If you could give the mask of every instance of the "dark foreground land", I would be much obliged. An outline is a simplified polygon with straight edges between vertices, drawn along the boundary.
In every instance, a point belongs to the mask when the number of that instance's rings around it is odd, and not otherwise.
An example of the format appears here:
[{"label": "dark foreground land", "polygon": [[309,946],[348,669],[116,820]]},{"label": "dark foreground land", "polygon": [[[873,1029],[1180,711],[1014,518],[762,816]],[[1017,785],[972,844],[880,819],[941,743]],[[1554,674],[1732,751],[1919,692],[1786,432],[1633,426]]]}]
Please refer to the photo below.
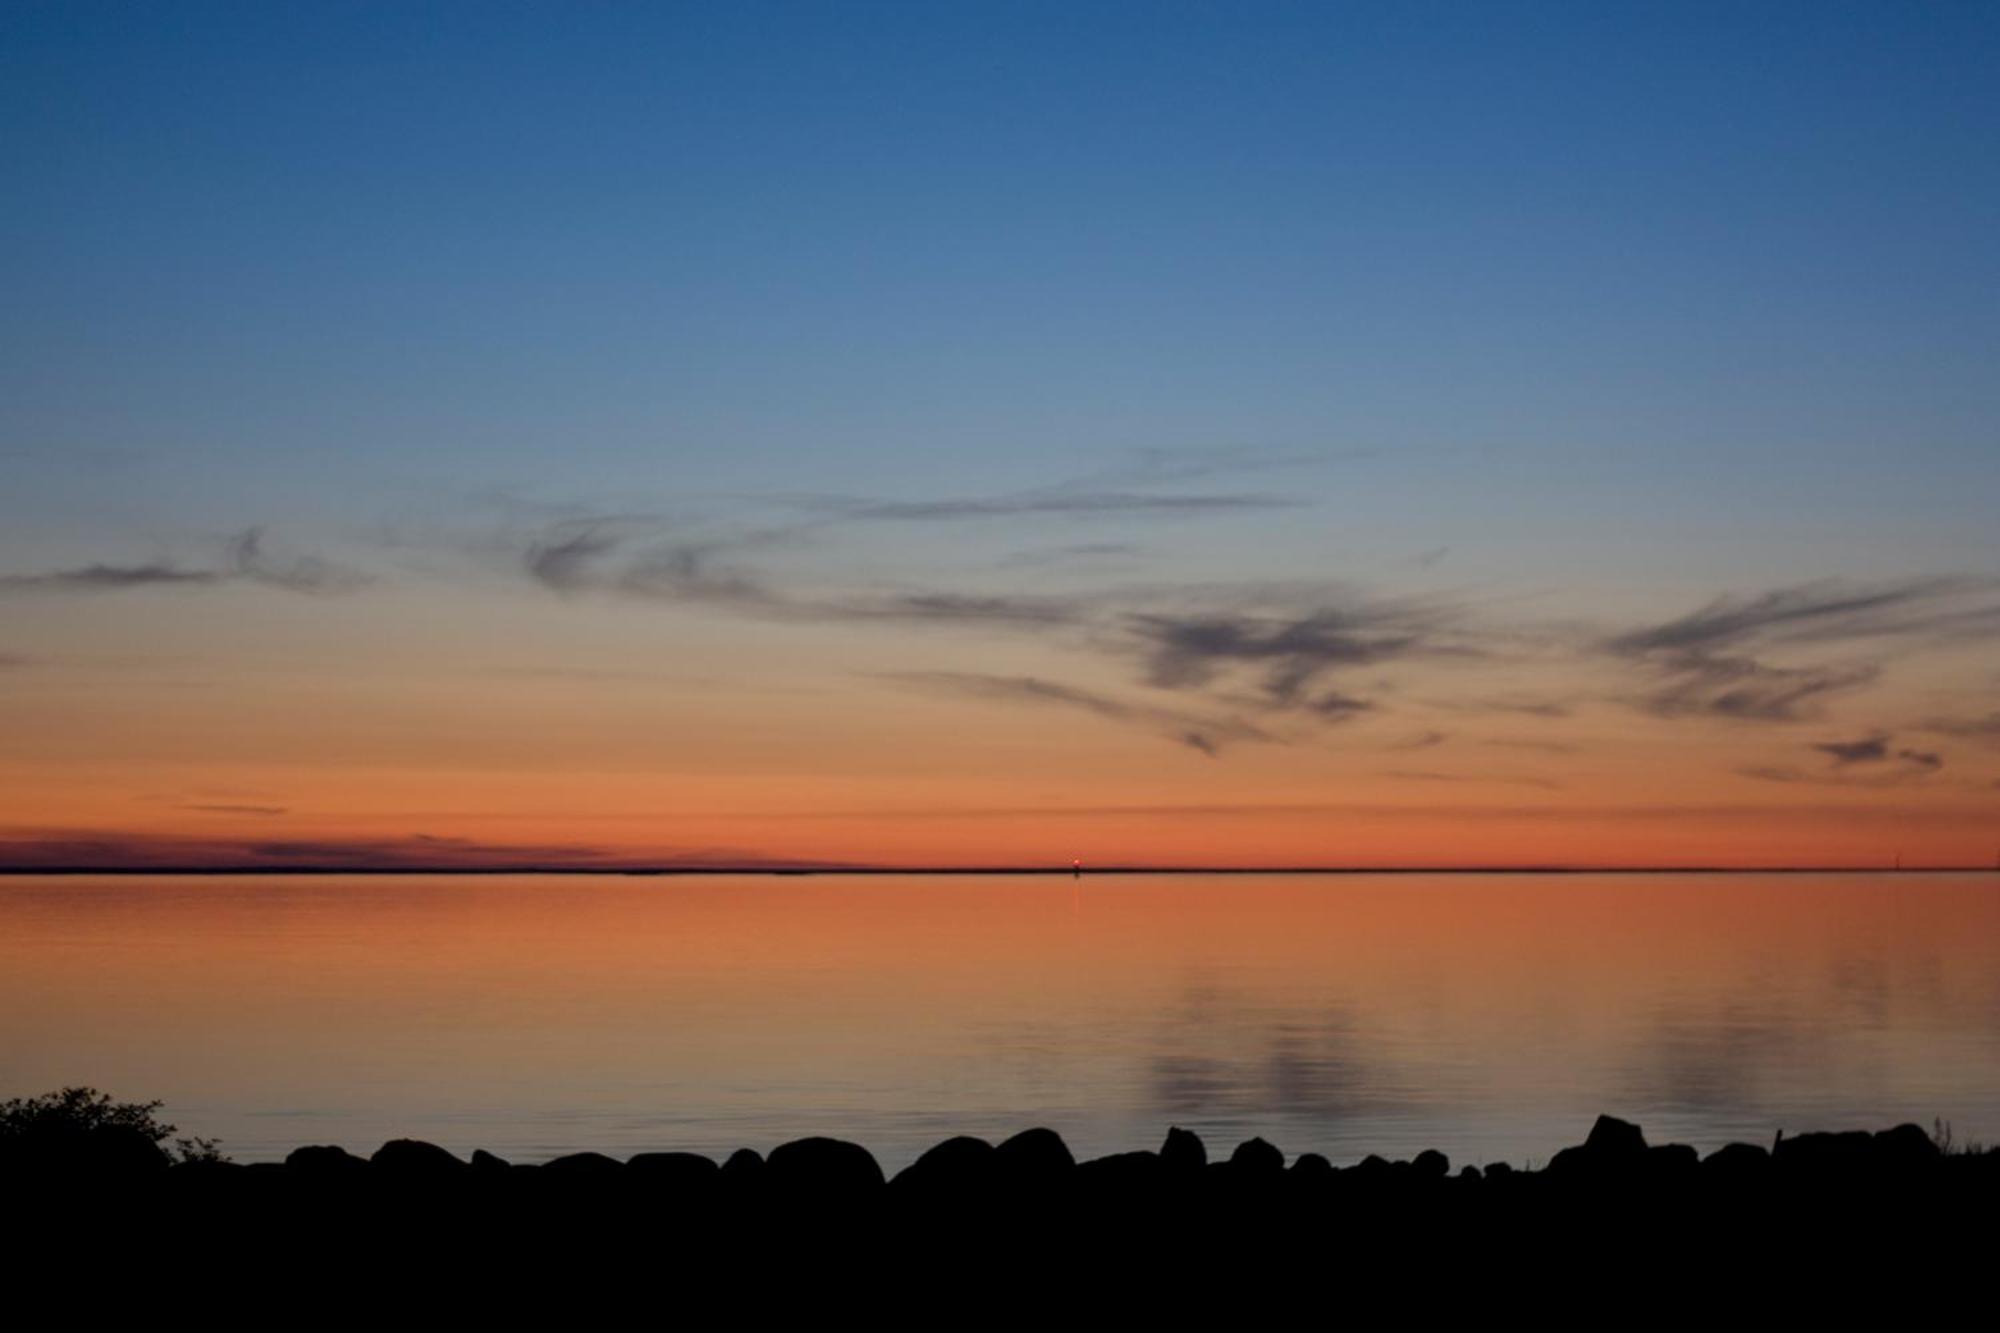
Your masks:
[{"label": "dark foreground land", "polygon": [[397,1139],[364,1159],[336,1147],[300,1147],[283,1164],[175,1161],[146,1135],[109,1128],[0,1138],[0,1208],[8,1254],[28,1273],[66,1272],[72,1285],[147,1259],[289,1283],[418,1282],[497,1297],[531,1285],[644,1281],[662,1301],[723,1285],[742,1301],[833,1299],[868,1291],[979,1293],[976,1304],[1028,1299],[1029,1292],[1088,1283],[1100,1298],[1158,1303],[1251,1292],[1480,1303],[1528,1289],[1575,1298],[1671,1301],[1676,1292],[1757,1287],[1779,1302],[1920,1299],[1962,1282],[1990,1291],[2000,1193],[2000,1153],[1946,1152],[1920,1127],[1781,1138],[1773,1149],[1736,1143],[1702,1158],[1685,1145],[1649,1145],[1636,1125],[1601,1116],[1586,1139],[1538,1170],[1453,1168],[1441,1152],[1339,1168],[1310,1152],[1292,1159],[1258,1138],[1212,1158],[1195,1134],[1173,1129],[1159,1149],[1078,1162],[1054,1131],[1033,1128],[999,1143],[951,1138],[890,1179],[862,1146],[818,1137],[717,1161],[686,1153],[645,1153],[624,1161],[584,1152],[531,1167]]}]

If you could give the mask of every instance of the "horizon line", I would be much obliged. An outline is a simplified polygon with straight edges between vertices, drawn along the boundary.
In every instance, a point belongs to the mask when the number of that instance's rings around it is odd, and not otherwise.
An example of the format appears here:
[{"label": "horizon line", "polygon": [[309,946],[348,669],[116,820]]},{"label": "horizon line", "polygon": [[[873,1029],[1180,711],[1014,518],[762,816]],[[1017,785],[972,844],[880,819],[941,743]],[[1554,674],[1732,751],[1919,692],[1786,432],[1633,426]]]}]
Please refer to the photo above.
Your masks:
[{"label": "horizon line", "polygon": [[1803,864],[1766,866],[1731,864],[1587,865],[1570,864],[1221,866],[1117,864],[1094,867],[1054,864],[938,866],[840,865],[661,865],[599,866],[567,864],[516,863],[467,866],[424,864],[348,866],[336,864],[275,866],[176,864],[149,866],[88,864],[43,866],[0,864],[0,877],[111,875],[127,876],[544,875],[621,877],[742,876],[983,876],[1288,875],[1349,876],[1382,875],[1649,875],[1688,874],[1741,875],[1766,874],[2000,874],[2000,864],[1880,865]]}]

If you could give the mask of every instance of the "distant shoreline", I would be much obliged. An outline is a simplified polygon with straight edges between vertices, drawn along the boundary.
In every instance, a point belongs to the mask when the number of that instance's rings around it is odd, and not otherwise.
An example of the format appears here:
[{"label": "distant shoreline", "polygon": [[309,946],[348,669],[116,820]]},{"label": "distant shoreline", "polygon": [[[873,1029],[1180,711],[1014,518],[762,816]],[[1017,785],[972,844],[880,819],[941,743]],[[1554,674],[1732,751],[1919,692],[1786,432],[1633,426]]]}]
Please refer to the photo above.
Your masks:
[{"label": "distant shoreline", "polygon": [[904,877],[1088,877],[1156,875],[1307,876],[1713,875],[1724,876],[1838,874],[1891,876],[2000,875],[2000,866],[1968,865],[1890,867],[1826,865],[1790,866],[1681,865],[1608,867],[1560,865],[1486,866],[1304,866],[1290,867],[1109,865],[1078,870],[1069,866],[871,866],[765,867],[761,866],[631,867],[522,864],[468,867],[425,865],[369,866],[311,865],[247,866],[0,866],[0,877],[61,876],[472,876],[681,877],[704,876],[820,877],[837,876]]}]

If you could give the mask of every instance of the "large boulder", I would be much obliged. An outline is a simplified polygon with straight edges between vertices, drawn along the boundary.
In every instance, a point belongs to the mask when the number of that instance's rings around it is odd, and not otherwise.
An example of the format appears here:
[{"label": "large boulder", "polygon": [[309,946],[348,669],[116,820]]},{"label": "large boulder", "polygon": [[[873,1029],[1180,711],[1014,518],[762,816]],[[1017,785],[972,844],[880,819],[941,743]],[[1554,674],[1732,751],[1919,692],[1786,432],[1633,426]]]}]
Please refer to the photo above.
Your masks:
[{"label": "large boulder", "polygon": [[331,1177],[350,1178],[359,1173],[365,1173],[370,1165],[367,1160],[350,1153],[343,1147],[328,1145],[298,1147],[285,1158],[284,1165],[290,1171],[303,1175],[322,1178]]},{"label": "large boulder", "polygon": [[1904,1167],[1918,1167],[1937,1161],[1942,1155],[1942,1150],[1931,1134],[1914,1124],[1906,1123],[1873,1134],[1873,1140],[1876,1158],[1885,1166]]},{"label": "large boulder", "polygon": [[1004,1182],[1014,1187],[1042,1187],[1058,1183],[1069,1176],[1077,1164],[1068,1147],[1056,1132],[1048,1128],[1038,1127],[1022,1131],[1003,1141],[996,1149],[996,1166]]},{"label": "large boulder", "polygon": [[1738,1182],[1760,1177],[1769,1170],[1771,1163],[1770,1153],[1760,1145],[1732,1141],[1711,1153],[1702,1162],[1703,1174],[1723,1181]]},{"label": "large boulder", "polygon": [[1323,1182],[1332,1180],[1337,1174],[1329,1159],[1317,1152],[1305,1152],[1296,1157],[1287,1172],[1290,1177],[1303,1181]]},{"label": "large boulder", "polygon": [[1391,1163],[1379,1155],[1370,1153],[1346,1172],[1359,1182],[1372,1183],[1388,1178],[1392,1170]]},{"label": "large boulder", "polygon": [[1207,1164],[1207,1155],[1204,1143],[1194,1132],[1177,1127],[1171,1127],[1159,1154],[1162,1164],[1172,1172],[1198,1171]]},{"label": "large boulder", "polygon": [[706,1190],[719,1185],[722,1175],[721,1167],[711,1158],[690,1152],[650,1152],[638,1154],[628,1159],[625,1170],[637,1181],[643,1182],[646,1187],[680,1190]]},{"label": "large boulder", "polygon": [[985,1140],[970,1136],[956,1136],[933,1146],[891,1180],[891,1186],[899,1193],[939,1201],[956,1201],[990,1187],[997,1173],[997,1149]]},{"label": "large boulder", "polygon": [[1237,1145],[1229,1160],[1232,1174],[1245,1178],[1266,1179],[1274,1178],[1284,1171],[1285,1162],[1283,1152],[1259,1136]]},{"label": "large boulder", "polygon": [[1081,1163],[1077,1169],[1077,1178],[1093,1191],[1121,1194],[1140,1189],[1149,1189],[1159,1183],[1164,1169],[1161,1155],[1150,1151],[1141,1150],[1108,1155]]},{"label": "large boulder", "polygon": [[783,1144],[772,1151],[765,1165],[770,1184],[789,1193],[814,1198],[828,1198],[873,1192],[885,1184],[884,1176],[875,1158],[860,1144],[824,1137],[808,1137]]},{"label": "large boulder", "polygon": [[544,1171],[549,1175],[561,1178],[589,1180],[605,1180],[622,1175],[625,1169],[623,1164],[616,1159],[604,1154],[592,1151],[584,1151],[557,1157],[544,1164]]},{"label": "large boulder", "polygon": [[1584,1144],[1562,1149],[1549,1162],[1547,1169],[1550,1176],[1575,1181],[1625,1175],[1642,1168],[1647,1156],[1647,1145],[1639,1126],[1608,1115],[1599,1115]]},{"label": "large boulder", "polygon": [[433,1177],[450,1176],[469,1169],[468,1164],[441,1147],[424,1141],[408,1139],[395,1139],[384,1143],[370,1158],[372,1164],[384,1172],[401,1177]]},{"label": "large boulder", "polygon": [[1876,1163],[1875,1137],[1866,1131],[1814,1132],[1780,1139],[1775,1145],[1772,1154],[1774,1165],[1787,1172],[1824,1176],[1850,1174],[1869,1169]]},{"label": "large boulder", "polygon": [[1444,1179],[1449,1175],[1450,1163],[1447,1155],[1435,1149],[1428,1149],[1419,1153],[1413,1162],[1413,1168],[1419,1177],[1427,1179]]},{"label": "large boulder", "polygon": [[1646,1152],[1645,1161],[1648,1172],[1663,1179],[1676,1179],[1690,1177],[1698,1168],[1700,1159],[1696,1150],[1690,1145],[1676,1143],[1652,1146]]},{"label": "large boulder", "polygon": [[1594,1153],[1605,1156],[1632,1156],[1644,1153],[1648,1146],[1640,1127],[1630,1122],[1600,1113],[1583,1145]]},{"label": "large boulder", "polygon": [[745,1187],[763,1182],[767,1167],[765,1159],[753,1149],[739,1147],[724,1161],[720,1169],[720,1177],[725,1184],[732,1187]]}]

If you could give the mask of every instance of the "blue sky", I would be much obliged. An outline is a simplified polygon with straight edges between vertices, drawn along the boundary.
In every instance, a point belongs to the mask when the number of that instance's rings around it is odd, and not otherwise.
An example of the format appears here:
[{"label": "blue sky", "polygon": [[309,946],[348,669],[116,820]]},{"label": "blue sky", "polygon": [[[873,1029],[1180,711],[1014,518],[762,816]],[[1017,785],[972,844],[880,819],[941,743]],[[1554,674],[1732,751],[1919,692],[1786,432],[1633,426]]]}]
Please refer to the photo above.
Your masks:
[{"label": "blue sky", "polygon": [[620,487],[636,465],[729,487],[784,483],[914,491],[913,456],[939,481],[1027,486],[1076,469],[1073,460],[1142,447],[1356,448],[1519,457],[1552,508],[1566,501],[1560,474],[1605,454],[1673,500],[1676,476],[1782,489],[1824,465],[1860,505],[1880,486],[1893,502],[1916,461],[1939,470],[1938,508],[1992,473],[2000,213],[1999,18],[1988,5],[1458,6],[106,6],[12,5],[3,41],[12,204],[6,211],[7,440],[33,450],[138,449],[227,468],[249,487],[409,474]]},{"label": "blue sky", "polygon": [[[447,597],[480,578],[519,576],[554,524],[644,518],[792,572],[854,586],[937,582],[1048,598],[1111,579],[1135,588],[1338,579],[1395,594],[1473,596],[1537,621],[1657,622],[1713,599],[1811,583],[2000,575],[1991,528],[2000,456],[2000,10],[1989,4],[583,5],[11,3],[0,10],[0,150],[10,184],[0,216],[0,578],[145,562],[199,566],[244,530]],[[1002,501],[1054,489],[1282,499],[1210,510],[1084,513],[1012,503],[976,522],[851,518],[871,501]],[[17,637],[103,655],[151,630],[132,600],[36,601],[16,613]]]}]

